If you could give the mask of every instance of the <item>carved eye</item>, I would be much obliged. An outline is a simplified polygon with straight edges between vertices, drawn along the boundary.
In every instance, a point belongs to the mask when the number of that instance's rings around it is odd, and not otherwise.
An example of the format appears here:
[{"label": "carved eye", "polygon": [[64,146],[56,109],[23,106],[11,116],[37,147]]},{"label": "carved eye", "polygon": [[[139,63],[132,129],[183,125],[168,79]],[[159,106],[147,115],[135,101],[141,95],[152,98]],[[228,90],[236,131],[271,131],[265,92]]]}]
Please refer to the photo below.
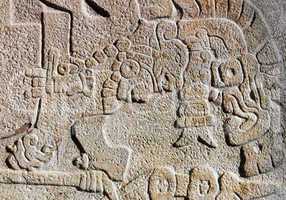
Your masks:
[{"label": "carved eye", "polygon": [[232,86],[241,84],[243,81],[243,74],[242,67],[239,61],[235,59],[233,59],[221,65],[220,70],[222,80],[225,84],[227,86]]},{"label": "carved eye", "polygon": [[104,63],[106,59],[106,56],[104,52],[102,51],[95,51],[93,55],[93,58],[100,64]]},{"label": "carved eye", "polygon": [[64,63],[60,64],[58,66],[58,73],[61,75],[65,75],[69,73],[69,65]]}]

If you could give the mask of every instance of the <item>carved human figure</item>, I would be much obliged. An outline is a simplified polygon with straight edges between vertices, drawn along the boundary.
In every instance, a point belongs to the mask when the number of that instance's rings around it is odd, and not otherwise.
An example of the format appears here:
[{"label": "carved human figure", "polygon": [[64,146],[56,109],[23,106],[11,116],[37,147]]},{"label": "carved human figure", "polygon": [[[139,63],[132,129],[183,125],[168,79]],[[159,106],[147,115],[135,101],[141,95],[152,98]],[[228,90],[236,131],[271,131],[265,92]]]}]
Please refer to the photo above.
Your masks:
[{"label": "carved human figure", "polygon": [[[208,146],[212,147],[216,147],[217,145],[216,139],[212,135],[212,127],[214,126],[214,122],[209,103],[209,96],[211,89],[211,76],[210,69],[211,61],[214,59],[212,53],[210,43],[210,38],[206,29],[200,29],[193,34],[188,37],[185,42],[188,46],[189,52],[189,62],[187,67],[184,73],[183,82],[184,82],[183,86],[179,92],[179,97],[180,103],[178,111],[178,118],[176,124],[178,128],[189,129],[200,129],[201,134],[197,137],[205,142]],[[182,135],[182,139],[175,143],[178,146],[187,146],[189,143],[182,143],[184,137],[188,137],[183,131]]]},{"label": "carved human figure", "polygon": [[[202,49],[205,47],[210,50],[210,59],[208,59],[211,63],[208,72],[210,76],[208,88],[210,93],[206,100],[220,106],[227,115],[224,121],[224,130],[228,144],[235,146],[243,146],[243,150],[247,145],[246,144],[254,142],[261,138],[270,128],[271,119],[270,118],[271,106],[270,97],[267,97],[263,80],[265,73],[272,73],[263,71],[264,62],[260,53],[265,51],[269,52],[271,59],[276,60],[279,64],[279,55],[275,49],[275,45],[271,45],[268,41],[264,47],[255,46],[250,38],[255,37],[266,37],[266,35],[261,35],[252,29],[243,29],[242,33],[239,28],[247,26],[246,21],[248,20],[246,14],[246,9],[252,7],[246,2],[242,8],[243,14],[239,19],[237,25],[230,23],[226,20],[218,19],[205,19],[183,20],[179,22],[179,37],[188,45],[190,50],[198,48]],[[182,128],[186,122],[184,112],[186,110],[186,105],[182,103],[182,108],[179,109],[179,118],[178,123]],[[200,11],[197,15],[206,15],[213,16],[221,14],[220,12],[216,13],[204,7],[206,12]],[[194,53],[190,52],[191,55],[190,63],[194,63],[201,59],[200,56],[192,56]],[[265,155],[270,155],[271,153],[268,148],[264,148]],[[201,30],[205,30],[208,34],[201,34],[195,35]],[[248,164],[252,163],[249,158],[252,151],[248,150],[249,154],[248,159]],[[254,23],[257,24],[261,16],[259,16]],[[264,168],[268,168],[265,160]],[[205,7],[209,3],[203,2]],[[185,1],[177,1],[181,4]],[[191,72],[195,75],[195,69]],[[237,19],[230,18],[236,22]],[[281,153],[275,152],[277,156]],[[188,80],[184,80],[186,85]],[[257,11],[251,8],[253,12]],[[207,38],[201,40],[198,38]],[[206,41],[201,43],[197,41]],[[228,29],[222,28],[223,27],[228,27]],[[230,14],[233,11],[229,10]],[[188,71],[186,70],[185,77]],[[192,78],[187,79],[192,81]]]},{"label": "carved human figure", "polygon": [[190,51],[190,61],[188,67],[184,73],[184,85],[180,92],[180,99],[182,103],[179,109],[181,111],[177,124],[180,128],[187,127],[203,127],[212,125],[212,117],[210,113],[210,109],[208,104],[208,100],[210,83],[210,65],[212,58],[209,40],[206,30],[202,29],[197,32],[195,36],[190,36],[188,43]]}]

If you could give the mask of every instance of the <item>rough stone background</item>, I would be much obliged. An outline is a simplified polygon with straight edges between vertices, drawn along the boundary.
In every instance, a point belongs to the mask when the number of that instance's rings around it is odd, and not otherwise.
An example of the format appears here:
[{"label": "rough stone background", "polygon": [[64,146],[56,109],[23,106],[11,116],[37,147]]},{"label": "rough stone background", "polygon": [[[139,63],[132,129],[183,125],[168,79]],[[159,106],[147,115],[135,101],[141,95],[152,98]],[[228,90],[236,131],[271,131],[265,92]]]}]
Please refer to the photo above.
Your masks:
[{"label": "rough stone background", "polygon": [[[164,91],[148,95],[152,82],[150,76],[142,73],[139,78],[128,82],[136,86],[130,95],[112,98],[108,96],[120,90],[108,90],[108,81],[113,72],[114,60],[122,61],[136,51],[140,52],[136,58],[144,63],[156,66],[158,59],[157,67],[182,64],[171,56],[180,51],[180,45],[166,44],[166,52],[156,55],[157,51],[150,53],[148,48],[139,47],[129,54],[118,54],[120,44],[114,49],[102,50],[118,39],[127,37],[133,46],[140,44],[157,49],[156,37],[160,37],[160,30],[154,34],[154,24],[167,19],[174,22],[179,21],[181,9],[192,12],[189,2],[198,2],[201,6],[208,1],[201,0],[191,1],[185,0],[96,0],[0,0],[0,184],[0,200],[62,200],[66,199],[97,200],[101,199],[146,200],[252,199],[279,200],[286,199],[286,162],[283,156],[286,138],[285,127],[286,108],[284,66],[286,59],[286,0],[250,0],[258,8],[266,21],[271,38],[277,47],[282,58],[279,62],[280,74],[269,78],[278,79],[270,87],[276,88],[271,95],[279,97],[270,111],[271,127],[275,134],[270,133],[263,137],[270,144],[269,148],[279,147],[281,151],[271,154],[272,160],[277,159],[277,168],[274,160],[270,165],[267,160],[267,148],[261,166],[267,168],[265,173],[262,169],[254,174],[248,175],[242,168],[244,159],[243,150],[247,145],[232,146],[226,143],[223,120],[225,116],[221,109],[211,104],[215,127],[206,133],[204,128],[179,128],[175,126],[180,103],[177,88],[168,81],[160,89]],[[95,172],[98,178],[97,187],[101,185],[111,191],[93,191],[87,181],[80,187],[79,182],[86,178],[77,174]],[[173,26],[161,26],[163,38],[172,38]],[[177,143],[183,131],[188,137],[187,145],[182,147]],[[172,177],[167,180],[156,181],[156,170],[162,170],[163,176]],[[194,191],[200,190],[206,182],[207,194],[198,195]],[[220,0],[222,6],[230,2],[239,3],[241,0]],[[66,175],[72,184],[55,176]],[[132,76],[132,70],[136,69],[136,64],[127,72],[125,76]],[[66,76],[66,68],[77,71]],[[119,111],[112,107],[114,102],[120,106]],[[152,196],[153,190],[159,189],[158,196]],[[197,169],[202,170],[202,174],[195,174]],[[87,88],[82,88],[83,82],[87,82]],[[61,73],[54,77],[53,70]],[[114,72],[112,80],[118,79]],[[124,39],[121,48],[126,48]],[[116,190],[117,195],[109,195]],[[213,196],[211,186],[215,187]],[[84,73],[80,67],[87,69]],[[112,58],[115,53],[118,58]],[[60,84],[66,84],[61,89]],[[152,177],[155,181],[152,186]],[[35,178],[37,173],[42,173]],[[176,183],[175,187],[170,183]]]}]

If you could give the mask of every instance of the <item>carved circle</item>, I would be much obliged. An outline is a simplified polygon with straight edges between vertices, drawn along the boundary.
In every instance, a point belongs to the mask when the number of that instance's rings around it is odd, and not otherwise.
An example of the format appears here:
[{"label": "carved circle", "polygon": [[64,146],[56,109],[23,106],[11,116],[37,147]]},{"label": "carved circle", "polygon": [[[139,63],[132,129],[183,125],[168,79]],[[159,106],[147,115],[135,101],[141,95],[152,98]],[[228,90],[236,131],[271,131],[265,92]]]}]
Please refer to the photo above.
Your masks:
[{"label": "carved circle", "polygon": [[120,71],[122,76],[125,78],[129,79],[133,78],[137,76],[140,70],[140,66],[139,65],[136,61],[127,59],[126,61],[125,59],[121,65]]},{"label": "carved circle", "polygon": [[229,60],[225,63],[221,64],[220,68],[222,81],[224,82],[225,86],[236,86],[240,85],[243,81],[243,75],[242,67],[240,63],[237,59],[232,59],[230,60]]},{"label": "carved circle", "polygon": [[65,75],[69,73],[69,65],[65,63],[62,63],[58,65],[58,73],[61,75]]},{"label": "carved circle", "polygon": [[131,42],[126,38],[122,38],[122,39],[117,40],[115,44],[115,45],[120,52],[124,52],[128,51],[131,46]]}]

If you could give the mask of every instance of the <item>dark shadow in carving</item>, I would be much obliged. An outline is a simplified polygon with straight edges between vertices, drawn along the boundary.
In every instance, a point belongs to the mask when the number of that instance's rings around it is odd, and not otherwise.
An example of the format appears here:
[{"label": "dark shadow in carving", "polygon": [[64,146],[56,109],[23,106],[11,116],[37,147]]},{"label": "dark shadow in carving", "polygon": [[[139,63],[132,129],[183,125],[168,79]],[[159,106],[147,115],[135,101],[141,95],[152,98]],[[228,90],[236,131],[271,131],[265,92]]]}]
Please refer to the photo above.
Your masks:
[{"label": "dark shadow in carving", "polygon": [[[69,10],[65,8],[58,5],[52,3],[47,0],[40,0],[40,2],[41,2],[47,6],[56,10],[64,12],[69,14],[70,16],[70,24],[69,43],[69,49],[70,55],[72,55],[73,49],[72,45],[73,31],[73,15],[72,11]],[[45,29],[43,23],[43,15],[44,15],[43,13],[41,17],[42,21],[42,55],[42,63],[44,67],[44,48],[45,34],[44,36]]]},{"label": "dark shadow in carving", "polygon": [[76,132],[75,127],[76,123],[74,123],[71,127],[70,132],[71,130],[71,138],[74,143],[77,147],[81,154],[83,153],[87,153],[86,152],[84,148],[76,136]]},{"label": "dark shadow in carving", "polygon": [[211,145],[199,136],[198,135],[197,141],[203,144],[204,146],[205,144],[208,148],[215,149],[216,147]]},{"label": "dark shadow in carving", "polygon": [[41,15],[41,37],[42,35],[41,42],[41,65],[44,66],[45,66],[45,51],[44,51],[46,43],[45,42],[46,34],[45,34],[44,19],[44,12],[42,12]]},{"label": "dark shadow in carving", "polygon": [[53,3],[49,2],[49,0],[38,0],[43,3],[47,6],[51,8],[53,8],[60,11],[71,13],[71,11],[65,8]]},{"label": "dark shadow in carving", "polygon": [[107,18],[110,17],[110,13],[106,10],[100,6],[93,0],[85,0],[86,4],[90,7],[98,14],[103,17]]},{"label": "dark shadow in carving", "polygon": [[42,100],[40,97],[37,107],[36,115],[35,122],[31,125],[35,128],[38,128],[38,123],[40,115],[42,104]]},{"label": "dark shadow in carving", "polygon": [[172,2],[178,13],[179,20],[180,19],[182,19],[184,15],[184,11],[182,7],[174,0],[172,0]]},{"label": "dark shadow in carving", "polygon": [[241,147],[240,152],[240,154],[241,162],[238,169],[239,171],[239,173],[241,177],[245,177],[246,175],[244,170],[243,167],[245,165],[246,161],[246,159],[244,155],[243,156],[243,151]]}]

